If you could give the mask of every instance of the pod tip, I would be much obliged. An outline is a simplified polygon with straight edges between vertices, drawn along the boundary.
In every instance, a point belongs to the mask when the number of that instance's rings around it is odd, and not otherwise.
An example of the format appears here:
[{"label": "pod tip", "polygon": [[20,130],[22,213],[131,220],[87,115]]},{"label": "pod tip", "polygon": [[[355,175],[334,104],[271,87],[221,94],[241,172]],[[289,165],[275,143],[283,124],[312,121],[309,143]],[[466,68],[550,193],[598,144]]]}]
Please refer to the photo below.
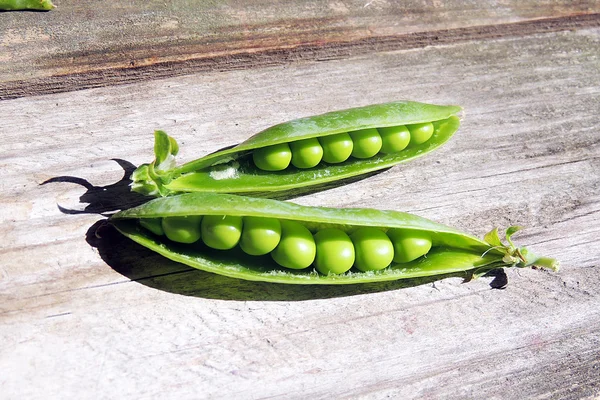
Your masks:
[{"label": "pod tip", "polygon": [[535,267],[547,269],[554,271],[552,272],[557,272],[560,268],[560,264],[558,260],[552,258],[544,257],[540,257],[538,258],[532,262],[532,266]]}]

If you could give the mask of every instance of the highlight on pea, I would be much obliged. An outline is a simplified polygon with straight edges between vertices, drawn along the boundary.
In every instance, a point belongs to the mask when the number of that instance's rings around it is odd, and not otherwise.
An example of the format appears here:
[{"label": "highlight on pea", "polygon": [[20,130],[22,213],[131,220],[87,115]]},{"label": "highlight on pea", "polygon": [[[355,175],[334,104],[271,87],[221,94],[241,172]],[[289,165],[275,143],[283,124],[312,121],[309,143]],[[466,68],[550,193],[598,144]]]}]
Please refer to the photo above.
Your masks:
[{"label": "highlight on pea", "polygon": [[263,197],[289,197],[319,190],[352,179],[359,179],[432,152],[448,141],[459,128],[460,120],[456,114],[462,109],[457,106],[445,106],[404,101],[365,106],[297,119],[270,127],[239,144],[213,153],[179,166],[175,166],[175,157],[179,150],[177,142],[163,131],[155,131],[155,161],[141,165],[132,175],[132,190],[143,194],[157,197],[190,192],[211,192],[245,194]]},{"label": "highlight on pea", "polygon": [[137,207],[119,212],[109,220],[125,236],[166,257],[202,270],[242,279],[298,284],[350,284],[449,274],[459,272],[468,272],[476,276],[499,267],[526,267],[537,266],[556,270],[559,264],[553,259],[536,256],[525,248],[514,246],[511,237],[519,229],[513,226],[507,231],[505,244],[500,239],[496,229],[481,240],[454,229],[414,215],[399,212],[370,209],[340,209],[320,207],[309,207],[275,200],[214,193],[191,193],[156,199]]}]

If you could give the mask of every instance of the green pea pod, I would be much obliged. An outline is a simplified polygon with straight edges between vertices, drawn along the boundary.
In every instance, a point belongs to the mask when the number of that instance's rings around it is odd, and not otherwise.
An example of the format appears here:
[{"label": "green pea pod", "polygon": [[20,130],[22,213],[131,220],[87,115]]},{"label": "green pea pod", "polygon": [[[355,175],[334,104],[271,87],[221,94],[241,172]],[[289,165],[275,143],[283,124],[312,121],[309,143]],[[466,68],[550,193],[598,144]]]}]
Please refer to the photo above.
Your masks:
[{"label": "green pea pod", "polygon": [[40,10],[47,11],[52,9],[55,7],[50,0],[0,0],[0,10],[6,10],[10,11],[17,10]]},{"label": "green pea pod", "polygon": [[[509,237],[519,228],[511,227],[507,232],[508,245],[502,244],[495,229],[481,240],[451,228],[411,214],[373,209],[345,209],[303,206],[292,203],[268,199],[213,193],[190,193],[152,200],[140,206],[119,212],[110,218],[110,222],[124,235],[145,247],[170,259],[198,269],[240,279],[290,284],[353,284],[442,275],[464,272],[466,276],[477,276],[499,267],[522,267],[537,266],[557,270],[559,263],[552,259],[535,256],[524,248],[516,248]],[[258,217],[281,222],[281,226],[298,223],[315,235],[325,230],[345,233],[351,237],[356,237],[355,232],[365,232],[366,228],[386,232],[390,236],[429,238],[430,250],[426,249],[421,257],[409,262],[392,262],[386,268],[363,272],[355,267],[343,273],[319,273],[314,265],[303,269],[287,269],[276,263],[269,255],[257,256],[244,253],[239,246],[226,250],[216,250],[205,245],[200,241],[192,244],[175,242],[168,239],[159,231],[145,228],[152,221],[194,216],[199,217],[216,215],[240,218]],[[235,233],[237,238],[240,234],[239,229]],[[401,235],[391,235],[392,231]]]},{"label": "green pea pod", "polygon": [[[287,198],[335,186],[345,182],[359,179],[429,153],[443,144],[457,131],[460,121],[456,114],[462,109],[457,106],[443,106],[412,102],[394,102],[344,110],[299,119],[276,125],[257,134],[239,145],[225,149],[176,167],[175,159],[178,149],[177,143],[163,131],[155,131],[155,159],[153,163],[141,165],[132,175],[132,190],[150,196],[164,196],[188,192],[209,192],[243,194],[258,197]],[[345,134],[351,142],[352,155],[343,148]],[[402,132],[388,132],[395,128],[404,129],[407,141],[403,142]],[[428,131],[423,138],[422,131],[423,125]],[[276,166],[281,162],[283,169]]]}]

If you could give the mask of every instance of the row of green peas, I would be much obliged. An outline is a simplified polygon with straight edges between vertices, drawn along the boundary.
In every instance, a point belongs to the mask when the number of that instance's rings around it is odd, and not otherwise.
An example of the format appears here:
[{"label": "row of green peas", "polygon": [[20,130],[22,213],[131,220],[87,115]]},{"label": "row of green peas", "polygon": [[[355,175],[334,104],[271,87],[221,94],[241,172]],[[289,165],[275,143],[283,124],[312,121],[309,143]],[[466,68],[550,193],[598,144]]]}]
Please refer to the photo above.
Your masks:
[{"label": "row of green peas", "polygon": [[373,227],[359,227],[349,235],[339,228],[328,228],[317,230],[314,234],[300,222],[266,217],[207,215],[140,219],[140,225],[159,236],[165,235],[171,241],[189,244],[202,240],[206,246],[219,250],[228,250],[238,246],[248,255],[255,256],[270,254],[273,260],[281,266],[292,269],[303,269],[313,265],[321,274],[341,274],[353,267],[365,272],[384,269],[392,263],[406,263],[428,254],[433,242],[427,233],[400,229],[390,229],[386,232]]},{"label": "row of green peas", "polygon": [[285,143],[281,143],[257,149],[253,153],[253,162],[259,169],[267,171],[280,171],[286,169],[291,164],[297,168],[305,169],[314,167],[322,161],[333,164],[346,161],[350,156],[361,159],[370,158],[381,152],[388,154],[400,151],[411,145],[419,145],[430,139],[434,131],[434,127],[431,122],[417,124],[396,126],[381,128],[372,128],[340,133],[316,138],[311,138]]}]

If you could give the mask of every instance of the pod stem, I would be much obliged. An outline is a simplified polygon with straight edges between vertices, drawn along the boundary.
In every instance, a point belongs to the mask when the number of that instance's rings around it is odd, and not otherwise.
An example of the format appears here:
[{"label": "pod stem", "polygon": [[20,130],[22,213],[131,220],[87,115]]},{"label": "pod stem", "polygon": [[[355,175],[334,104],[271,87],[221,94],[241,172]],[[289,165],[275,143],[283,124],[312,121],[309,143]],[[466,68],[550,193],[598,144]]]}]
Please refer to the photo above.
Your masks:
[{"label": "pod stem", "polygon": [[502,261],[505,265],[519,267],[536,267],[549,269],[553,271],[558,271],[559,267],[559,262],[554,259],[546,257],[539,257],[530,252],[527,248],[523,247],[519,248],[514,245],[512,241],[512,236],[523,228],[517,226],[512,226],[506,229],[505,235],[507,244],[503,243],[496,228],[486,234],[484,239],[491,247],[489,251],[494,250],[503,254]]},{"label": "pod stem", "polygon": [[135,170],[131,176],[132,183],[130,188],[134,191],[149,196],[155,196],[159,195],[163,196],[167,195],[171,192],[163,186],[171,180],[171,172],[175,165],[175,157],[179,150],[179,146],[175,139],[171,137],[161,130],[158,130],[154,132],[155,139],[154,146],[155,160],[149,164],[142,164]]}]

